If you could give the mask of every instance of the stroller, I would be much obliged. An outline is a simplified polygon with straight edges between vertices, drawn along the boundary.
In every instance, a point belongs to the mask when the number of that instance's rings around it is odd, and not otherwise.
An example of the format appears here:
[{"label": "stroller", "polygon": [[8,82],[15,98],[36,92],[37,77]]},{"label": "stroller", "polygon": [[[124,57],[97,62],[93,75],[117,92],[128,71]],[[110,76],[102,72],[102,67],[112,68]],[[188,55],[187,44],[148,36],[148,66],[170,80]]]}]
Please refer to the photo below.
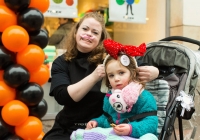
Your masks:
[{"label": "stroller", "polygon": [[[186,47],[178,43],[172,42],[172,40],[176,40],[183,41],[195,44],[200,46],[200,42],[189,38],[177,36],[173,36],[171,37],[165,38],[157,42],[154,42],[147,44],[147,50],[144,56],[140,57],[137,57],[137,59],[143,61],[143,62],[156,67],[159,69],[159,74],[158,78],[153,81],[146,84],[146,89],[150,91],[154,96],[157,102],[158,110],[157,114],[159,119],[158,130],[157,128],[158,136],[158,140],[170,140],[173,131],[176,139],[175,131],[174,127],[175,119],[178,118],[179,129],[180,139],[183,140],[183,132],[182,119],[189,120],[195,111],[194,105],[188,110],[184,110],[183,115],[182,112],[183,108],[180,100],[176,100],[179,95],[182,91],[194,100],[195,90],[197,83],[199,75],[200,69],[200,63],[198,63],[198,54]],[[195,128],[193,134],[196,130]]]}]

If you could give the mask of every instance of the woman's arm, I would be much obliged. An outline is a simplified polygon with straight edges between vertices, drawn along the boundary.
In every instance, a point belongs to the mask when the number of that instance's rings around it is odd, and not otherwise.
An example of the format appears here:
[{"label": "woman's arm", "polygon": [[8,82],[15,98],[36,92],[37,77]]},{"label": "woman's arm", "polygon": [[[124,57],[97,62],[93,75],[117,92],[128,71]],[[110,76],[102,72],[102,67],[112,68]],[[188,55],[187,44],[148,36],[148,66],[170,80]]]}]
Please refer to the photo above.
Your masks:
[{"label": "woman's arm", "polygon": [[74,84],[68,86],[67,88],[68,92],[72,99],[76,102],[80,101],[90,90],[95,84],[105,76],[105,70],[103,64],[99,65],[98,65],[96,69],[89,75],[80,81]]},{"label": "woman's arm", "polygon": [[139,66],[137,69],[139,70],[139,74],[138,77],[141,81],[142,82],[149,82],[157,78],[159,74],[159,72],[158,68],[157,68],[153,66]]}]

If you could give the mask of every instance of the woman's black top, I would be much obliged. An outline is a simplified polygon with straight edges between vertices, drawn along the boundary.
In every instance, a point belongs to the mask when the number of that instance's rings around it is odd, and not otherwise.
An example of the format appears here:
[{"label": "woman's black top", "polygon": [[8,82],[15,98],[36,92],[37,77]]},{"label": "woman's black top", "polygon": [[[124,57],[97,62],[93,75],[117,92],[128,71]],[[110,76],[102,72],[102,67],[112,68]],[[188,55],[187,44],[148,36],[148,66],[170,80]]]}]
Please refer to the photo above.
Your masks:
[{"label": "woman's black top", "polygon": [[[51,81],[50,96],[54,96],[55,100],[61,105],[64,105],[64,107],[58,114],[55,121],[57,122],[66,129],[69,128],[75,124],[73,123],[86,123],[92,119],[93,118],[95,118],[99,116],[103,113],[102,106],[103,108],[103,98],[106,95],[100,92],[101,81],[100,81],[93,86],[93,87],[83,99],[78,102],[73,101],[73,100],[69,95],[68,91],[67,90],[67,86],[78,82],[90,74],[95,70],[96,66],[97,65],[89,63],[87,59],[90,54],[91,53],[83,53],[79,52],[76,58],[71,60],[72,61],[67,61],[64,59],[64,55],[62,55],[56,58],[52,65],[51,74],[52,78]],[[83,87],[81,88],[84,88],[84,84]]]}]

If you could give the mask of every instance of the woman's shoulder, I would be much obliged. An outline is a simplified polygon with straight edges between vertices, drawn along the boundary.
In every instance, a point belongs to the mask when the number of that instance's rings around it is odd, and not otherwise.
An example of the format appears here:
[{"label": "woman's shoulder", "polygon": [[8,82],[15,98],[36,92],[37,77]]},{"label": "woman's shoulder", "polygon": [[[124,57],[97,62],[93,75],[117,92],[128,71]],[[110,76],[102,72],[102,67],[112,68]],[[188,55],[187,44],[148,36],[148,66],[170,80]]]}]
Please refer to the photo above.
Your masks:
[{"label": "woman's shoulder", "polygon": [[68,63],[65,59],[64,54],[60,56],[59,56],[53,61],[52,65],[52,69],[58,69],[56,68],[61,67],[66,68],[68,64]]},{"label": "woman's shoulder", "polygon": [[63,64],[68,62],[65,60],[65,55],[63,54],[59,56],[52,62],[54,63]]}]

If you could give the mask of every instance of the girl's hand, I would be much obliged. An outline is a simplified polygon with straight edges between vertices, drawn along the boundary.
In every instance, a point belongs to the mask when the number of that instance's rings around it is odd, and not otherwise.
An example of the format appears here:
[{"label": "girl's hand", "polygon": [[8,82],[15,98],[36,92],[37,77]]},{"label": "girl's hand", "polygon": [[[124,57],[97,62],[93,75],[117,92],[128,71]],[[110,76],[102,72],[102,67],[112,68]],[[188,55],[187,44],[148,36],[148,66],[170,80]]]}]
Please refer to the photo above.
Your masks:
[{"label": "girl's hand", "polygon": [[153,66],[141,66],[137,68],[139,72],[138,78],[142,81],[140,82],[149,82],[157,78],[159,74],[159,70],[155,67]]},{"label": "girl's hand", "polygon": [[91,129],[97,127],[97,122],[95,121],[89,121],[87,124],[86,129]]},{"label": "girl's hand", "polygon": [[100,80],[105,76],[105,69],[103,64],[98,65],[97,68],[92,72],[94,73],[92,73],[96,80],[97,78],[98,82]]},{"label": "girl's hand", "polygon": [[128,124],[120,124],[114,127],[113,128],[114,132],[118,135],[125,136],[129,135],[130,131],[130,125]]}]

